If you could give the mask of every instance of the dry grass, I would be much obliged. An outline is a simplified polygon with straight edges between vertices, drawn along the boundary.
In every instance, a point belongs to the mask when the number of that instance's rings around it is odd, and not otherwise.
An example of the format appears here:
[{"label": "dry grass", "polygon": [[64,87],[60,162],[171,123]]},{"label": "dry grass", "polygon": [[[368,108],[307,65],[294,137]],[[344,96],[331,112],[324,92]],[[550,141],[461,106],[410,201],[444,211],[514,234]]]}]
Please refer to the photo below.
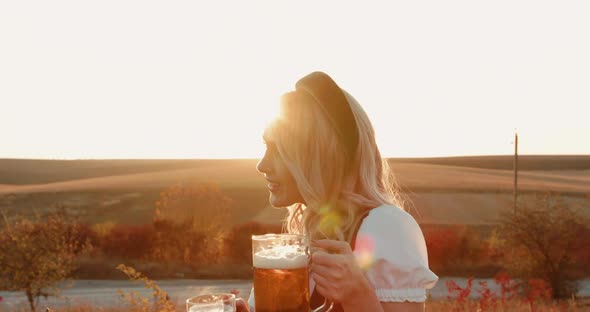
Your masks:
[{"label": "dry grass", "polygon": [[[0,184],[13,184],[22,185],[39,183],[39,184],[99,177],[114,176],[143,173],[214,167],[222,168],[228,165],[239,164],[248,168],[253,168],[256,163],[256,159],[234,160],[214,160],[190,159],[168,160],[70,160],[66,161],[52,160],[0,159]],[[399,164],[427,164],[488,169],[511,170],[513,165],[513,160],[511,155],[503,156],[477,156],[455,157],[421,158],[391,158],[390,163],[395,166]],[[519,169],[524,170],[567,170],[571,171],[590,170],[590,155],[520,155],[519,160]]]},{"label": "dry grass", "polygon": [[[478,226],[481,225],[492,225],[497,223],[498,218],[502,212],[511,209],[513,195],[506,193],[478,192],[449,192],[442,191],[438,192],[423,192],[410,194],[405,208],[413,215],[420,224],[433,224],[446,225],[461,224]],[[252,221],[271,223],[279,223],[285,216],[285,211],[268,207],[259,212]],[[574,208],[578,208],[580,214],[585,216],[590,217],[590,199],[574,196],[563,196],[564,201],[569,204]],[[523,199],[532,198],[532,194],[521,195]]]},{"label": "dry grass", "polygon": [[445,311],[443,312],[456,311],[507,312],[528,312],[532,311],[541,312],[576,311],[589,311],[590,307],[586,306],[581,301],[571,300],[560,302],[538,302],[531,305],[531,303],[519,299],[517,300],[510,300],[503,304],[499,304],[494,307],[481,308],[480,302],[476,300],[469,300],[464,303],[460,303],[450,300],[436,300],[428,302],[426,309],[427,312],[432,312]]},{"label": "dry grass", "polygon": [[[158,167],[132,173],[121,172],[103,176],[73,179],[66,181],[43,183],[41,177],[38,182],[32,182],[24,184],[6,184],[4,180],[0,182],[0,194],[17,193],[62,192],[89,191],[162,189],[179,182],[215,182],[223,188],[264,189],[264,181],[255,169],[255,161],[240,160],[217,160],[191,167],[169,169]],[[497,192],[512,190],[513,174],[511,170],[489,169],[421,163],[401,163],[392,164],[401,185],[406,189],[414,191],[446,191]],[[556,170],[540,171],[521,171],[520,176],[520,186],[522,191],[543,191],[550,190],[571,193],[590,194],[590,170]],[[34,174],[24,170],[21,175]],[[18,174],[16,170],[13,175]]]},{"label": "dry grass", "polygon": [[[463,304],[459,304],[450,300],[432,300],[427,302],[425,311],[430,312],[467,311],[508,312],[525,312],[536,311],[540,312],[577,311],[590,311],[590,306],[586,305],[581,301],[570,300],[562,302],[542,303],[536,303],[532,310],[530,304],[522,300],[513,300],[509,301],[503,306],[499,306],[492,309],[480,309],[478,301],[471,300]],[[125,312],[130,311],[128,307],[95,307],[88,305],[80,305],[71,307],[55,308],[51,309],[52,312]],[[177,306],[174,311],[186,311],[185,306]],[[23,308],[22,312],[29,311]]]}]

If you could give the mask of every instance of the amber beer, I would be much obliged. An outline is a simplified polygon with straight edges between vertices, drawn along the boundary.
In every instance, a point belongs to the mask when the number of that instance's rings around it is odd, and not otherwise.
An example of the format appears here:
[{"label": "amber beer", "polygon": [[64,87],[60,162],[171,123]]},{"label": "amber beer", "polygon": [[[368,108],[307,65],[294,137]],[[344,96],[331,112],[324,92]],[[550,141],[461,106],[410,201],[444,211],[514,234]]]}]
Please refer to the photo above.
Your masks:
[{"label": "amber beer", "polygon": [[253,246],[254,288],[255,312],[309,312],[309,274],[308,270],[309,254],[309,248],[304,235],[284,234],[268,234],[264,235],[256,235],[252,237]]}]

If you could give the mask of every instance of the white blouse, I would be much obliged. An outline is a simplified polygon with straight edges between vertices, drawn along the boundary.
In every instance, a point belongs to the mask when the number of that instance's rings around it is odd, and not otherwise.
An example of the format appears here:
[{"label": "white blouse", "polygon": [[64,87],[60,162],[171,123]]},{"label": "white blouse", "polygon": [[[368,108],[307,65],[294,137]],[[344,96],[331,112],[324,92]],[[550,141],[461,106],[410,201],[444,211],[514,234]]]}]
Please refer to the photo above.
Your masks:
[{"label": "white blouse", "polygon": [[432,288],[438,280],[437,276],[429,269],[427,251],[423,233],[413,217],[402,209],[388,205],[383,205],[372,210],[362,223],[356,238],[355,254],[362,267],[366,267],[365,275],[375,289],[378,299],[382,302],[424,302],[426,298],[426,289]]},{"label": "white blouse", "polygon": [[[426,298],[426,290],[433,288],[439,278],[429,269],[426,245],[422,231],[413,217],[403,210],[391,205],[383,205],[371,210],[362,223],[357,234],[354,253],[368,280],[372,285],[380,302],[424,302]],[[248,301],[251,307],[254,307],[254,290],[252,290]],[[311,282],[311,292],[315,283]]]}]

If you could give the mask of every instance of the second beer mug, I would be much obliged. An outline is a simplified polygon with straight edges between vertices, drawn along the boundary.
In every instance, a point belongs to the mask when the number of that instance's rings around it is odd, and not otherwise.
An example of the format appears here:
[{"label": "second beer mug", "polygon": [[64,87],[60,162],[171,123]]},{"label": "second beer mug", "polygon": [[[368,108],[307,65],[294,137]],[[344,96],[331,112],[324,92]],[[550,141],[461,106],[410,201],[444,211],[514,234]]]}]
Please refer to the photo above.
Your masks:
[{"label": "second beer mug", "polygon": [[224,293],[220,294],[215,294],[203,295],[192,297],[186,300],[187,312],[236,312],[236,297],[234,294]]},{"label": "second beer mug", "polygon": [[[309,302],[310,298],[308,265],[310,260],[310,253],[309,242],[306,236],[295,234],[267,234],[265,235],[252,235],[254,278],[254,296],[256,312],[310,312]],[[327,312],[331,311],[333,304],[323,310],[326,303],[312,312],[322,311]]]}]

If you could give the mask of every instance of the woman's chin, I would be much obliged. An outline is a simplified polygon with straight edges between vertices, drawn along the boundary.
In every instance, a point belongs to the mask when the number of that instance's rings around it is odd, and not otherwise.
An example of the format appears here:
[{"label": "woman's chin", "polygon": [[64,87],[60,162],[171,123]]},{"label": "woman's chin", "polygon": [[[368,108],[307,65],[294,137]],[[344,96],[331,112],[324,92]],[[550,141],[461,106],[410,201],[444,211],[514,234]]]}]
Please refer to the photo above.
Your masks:
[{"label": "woman's chin", "polygon": [[269,201],[272,207],[276,209],[279,209],[284,208],[293,204],[293,203],[290,202],[282,198],[276,194],[271,193],[270,196]]}]

